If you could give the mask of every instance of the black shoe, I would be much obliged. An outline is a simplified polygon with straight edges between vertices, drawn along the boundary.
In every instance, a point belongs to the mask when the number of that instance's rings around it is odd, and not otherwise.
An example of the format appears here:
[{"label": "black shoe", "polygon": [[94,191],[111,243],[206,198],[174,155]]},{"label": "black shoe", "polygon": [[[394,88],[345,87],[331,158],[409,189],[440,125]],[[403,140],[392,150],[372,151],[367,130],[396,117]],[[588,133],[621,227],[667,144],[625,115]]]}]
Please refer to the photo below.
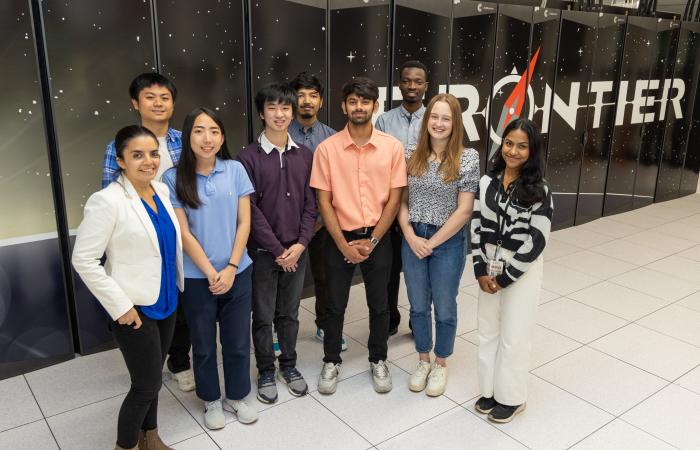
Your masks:
[{"label": "black shoe", "polygon": [[520,405],[510,406],[497,403],[495,407],[491,411],[488,416],[488,419],[493,422],[500,423],[506,423],[511,422],[514,416],[525,410],[526,404],[524,403]]},{"label": "black shoe", "polygon": [[497,404],[497,403],[493,397],[485,397],[481,396],[475,404],[475,410],[480,413],[487,414],[491,412]]},{"label": "black shoe", "polygon": [[398,332],[398,325],[389,329],[389,336],[392,336],[397,334]]}]

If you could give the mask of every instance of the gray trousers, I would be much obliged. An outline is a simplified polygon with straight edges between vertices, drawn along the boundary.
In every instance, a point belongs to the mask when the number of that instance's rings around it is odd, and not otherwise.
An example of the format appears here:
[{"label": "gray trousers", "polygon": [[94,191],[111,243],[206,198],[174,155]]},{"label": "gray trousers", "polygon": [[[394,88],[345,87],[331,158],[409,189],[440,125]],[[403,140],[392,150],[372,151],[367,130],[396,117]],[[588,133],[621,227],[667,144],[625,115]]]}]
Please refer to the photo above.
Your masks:
[{"label": "gray trousers", "polygon": [[249,253],[253,260],[252,330],[257,369],[260,373],[274,370],[276,357],[273,350],[272,329],[273,322],[278,338],[281,354],[278,359],[280,369],[295,367],[297,358],[296,351],[296,344],[299,326],[298,312],[308,258],[307,251],[303,252],[298,261],[298,269],[294,272],[286,272],[276,263],[273,255],[269,252],[252,250]]}]

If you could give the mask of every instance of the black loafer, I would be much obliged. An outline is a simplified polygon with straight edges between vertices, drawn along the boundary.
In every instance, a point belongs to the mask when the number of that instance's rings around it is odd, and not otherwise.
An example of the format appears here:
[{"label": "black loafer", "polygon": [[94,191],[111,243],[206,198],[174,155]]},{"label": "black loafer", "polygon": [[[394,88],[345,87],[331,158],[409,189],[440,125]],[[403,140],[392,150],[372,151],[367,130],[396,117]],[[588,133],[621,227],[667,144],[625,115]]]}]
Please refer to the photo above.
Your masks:
[{"label": "black loafer", "polygon": [[480,413],[485,414],[489,414],[497,404],[497,403],[493,397],[482,397],[475,403],[475,410]]},{"label": "black loafer", "polygon": [[510,406],[497,403],[495,407],[491,411],[488,416],[488,419],[493,422],[500,423],[507,423],[513,420],[514,416],[520,413],[526,409],[526,404],[524,403],[520,405]]}]

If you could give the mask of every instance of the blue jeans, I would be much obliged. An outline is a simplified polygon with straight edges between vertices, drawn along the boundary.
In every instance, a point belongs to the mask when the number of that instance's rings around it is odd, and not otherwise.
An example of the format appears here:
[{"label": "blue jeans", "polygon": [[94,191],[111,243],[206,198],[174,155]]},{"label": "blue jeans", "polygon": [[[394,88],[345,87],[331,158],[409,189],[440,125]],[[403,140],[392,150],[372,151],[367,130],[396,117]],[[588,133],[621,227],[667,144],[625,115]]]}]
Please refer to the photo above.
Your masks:
[{"label": "blue jeans", "polygon": [[[433,349],[432,330],[431,303],[434,307],[436,324],[436,339],[434,352],[437,357],[446,358],[452,354],[456,332],[457,320],[457,309],[456,298],[466,259],[466,240],[463,228],[434,250],[431,255],[421,260],[413,252],[404,237],[402,245],[402,256],[404,276],[411,308],[410,317],[416,344],[416,350],[420,353],[428,353]],[[438,226],[421,223],[411,223],[416,236],[428,239],[438,231]]]}]

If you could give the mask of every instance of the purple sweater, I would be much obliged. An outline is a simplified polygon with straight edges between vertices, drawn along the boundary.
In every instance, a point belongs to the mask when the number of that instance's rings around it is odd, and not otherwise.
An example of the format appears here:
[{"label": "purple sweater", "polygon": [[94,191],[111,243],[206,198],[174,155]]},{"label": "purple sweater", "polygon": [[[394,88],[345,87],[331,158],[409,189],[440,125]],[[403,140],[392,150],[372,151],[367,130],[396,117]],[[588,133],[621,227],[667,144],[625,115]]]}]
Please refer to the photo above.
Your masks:
[{"label": "purple sweater", "polygon": [[247,171],[255,190],[251,197],[252,222],[248,248],[268,250],[276,259],[292,244],[299,243],[307,247],[313,236],[317,213],[315,194],[309,184],[313,158],[312,152],[306,147],[291,148],[282,154],[282,168],[280,164],[280,153],[275,149],[267,155],[258,143],[254,142],[246,147],[239,153],[238,158]]}]

